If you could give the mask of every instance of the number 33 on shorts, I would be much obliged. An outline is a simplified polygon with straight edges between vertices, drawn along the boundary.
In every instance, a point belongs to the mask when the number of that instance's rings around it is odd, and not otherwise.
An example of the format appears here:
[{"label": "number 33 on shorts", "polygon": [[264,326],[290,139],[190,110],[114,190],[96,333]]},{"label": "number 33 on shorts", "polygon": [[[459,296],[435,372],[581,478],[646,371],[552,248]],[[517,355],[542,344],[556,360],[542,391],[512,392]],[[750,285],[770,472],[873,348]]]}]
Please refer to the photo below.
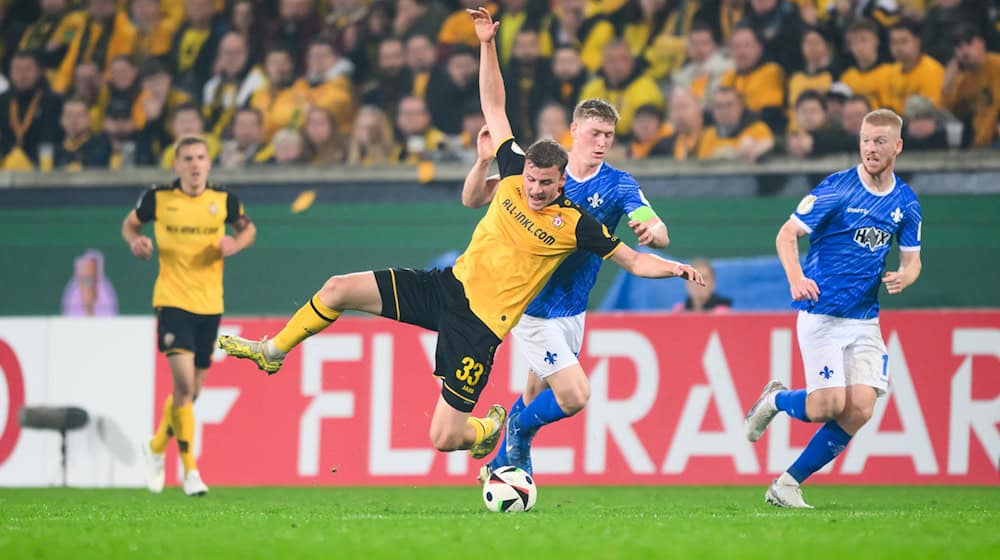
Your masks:
[{"label": "number 33 on shorts", "polygon": [[478,384],[485,370],[483,364],[474,360],[473,358],[467,356],[462,358],[461,362],[463,367],[457,369],[455,375],[458,380],[464,382],[466,386],[461,389],[470,394],[475,394],[475,388]]}]

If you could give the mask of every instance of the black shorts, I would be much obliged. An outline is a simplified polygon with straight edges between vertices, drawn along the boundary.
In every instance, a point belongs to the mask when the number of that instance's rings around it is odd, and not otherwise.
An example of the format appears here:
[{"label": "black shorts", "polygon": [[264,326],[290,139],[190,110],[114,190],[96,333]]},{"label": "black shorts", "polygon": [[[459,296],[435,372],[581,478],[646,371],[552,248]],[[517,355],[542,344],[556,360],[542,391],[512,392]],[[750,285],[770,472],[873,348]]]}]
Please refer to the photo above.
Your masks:
[{"label": "black shorts", "polygon": [[159,351],[168,355],[178,353],[190,353],[194,354],[195,367],[204,369],[210,366],[221,317],[221,314],[209,315],[194,314],[179,308],[171,307],[162,307],[157,309],[157,338]]},{"label": "black shorts", "polygon": [[496,350],[501,341],[471,310],[462,285],[454,276],[450,268],[433,270],[393,269],[374,271],[382,301],[382,316],[438,332],[434,375],[443,380],[442,395],[447,403],[458,411],[471,412],[488,380]]}]

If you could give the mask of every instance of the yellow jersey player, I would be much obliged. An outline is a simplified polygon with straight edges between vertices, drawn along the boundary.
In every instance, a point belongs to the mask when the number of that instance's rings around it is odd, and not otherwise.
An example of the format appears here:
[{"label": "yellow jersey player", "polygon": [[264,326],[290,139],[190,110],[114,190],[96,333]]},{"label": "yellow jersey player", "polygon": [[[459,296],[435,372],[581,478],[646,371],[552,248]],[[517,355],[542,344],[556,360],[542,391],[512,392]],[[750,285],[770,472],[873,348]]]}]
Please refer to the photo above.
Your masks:
[{"label": "yellow jersey player", "polygon": [[[164,452],[171,436],[176,436],[180,457],[184,467],[183,490],[188,495],[204,495],[208,489],[201,478],[195,462],[193,445],[194,423],[193,402],[204,383],[223,310],[223,259],[239,252],[253,242],[256,232],[237,195],[207,182],[211,163],[205,139],[195,136],[184,136],[176,143],[174,168],[178,177],[173,183],[148,189],[122,224],[122,235],[136,258],[149,259],[153,252],[153,241],[140,232],[144,224],[153,220],[157,248],[159,252],[159,273],[154,287],[153,306],[157,312],[157,334],[159,350],[167,356],[173,379],[173,389],[164,402],[161,422],[154,437],[143,446],[147,470],[148,488],[155,493],[161,492],[164,484]],[[233,237],[226,234],[226,224],[234,230]]]},{"label": "yellow jersey player", "polygon": [[438,331],[434,374],[443,382],[431,421],[430,440],[441,451],[468,449],[477,460],[491,453],[502,432],[507,411],[494,404],[484,418],[470,415],[488,379],[496,349],[561,262],[579,248],[610,259],[637,275],[647,277],[685,277],[702,283],[700,275],[689,266],[634,251],[608,232],[605,226],[562,195],[568,154],[554,141],[538,141],[524,152],[513,139],[504,107],[503,92],[493,35],[496,29],[488,12],[483,9],[472,12],[482,47],[480,91],[491,136],[501,140],[496,156],[502,174],[487,212],[476,227],[470,243],[453,268],[425,271],[390,269],[334,276],[295,314],[274,338],[252,341],[234,336],[220,336],[219,345],[231,356],[250,359],[268,373],[278,372],[286,353],[308,337],[325,329],[346,310],[357,310]]}]

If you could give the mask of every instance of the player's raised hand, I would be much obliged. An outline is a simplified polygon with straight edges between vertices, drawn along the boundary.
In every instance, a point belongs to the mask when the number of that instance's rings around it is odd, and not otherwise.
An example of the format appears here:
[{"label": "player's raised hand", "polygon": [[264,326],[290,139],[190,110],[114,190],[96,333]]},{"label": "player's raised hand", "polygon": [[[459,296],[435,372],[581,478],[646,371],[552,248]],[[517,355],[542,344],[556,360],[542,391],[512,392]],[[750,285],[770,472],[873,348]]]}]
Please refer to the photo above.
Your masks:
[{"label": "player's raised hand", "polygon": [[130,245],[131,251],[135,256],[144,260],[148,260],[152,256],[153,250],[153,244],[151,239],[146,236],[138,236]]},{"label": "player's raised hand", "polygon": [[699,286],[705,287],[706,285],[705,281],[701,272],[687,264],[678,264],[678,276],[686,280],[695,282]]},{"label": "player's raised hand", "polygon": [[790,289],[793,300],[798,301],[807,300],[814,301],[818,301],[820,293],[818,286],[811,278],[803,277],[790,285]]},{"label": "player's raised hand", "polygon": [[237,253],[240,249],[236,241],[232,236],[226,235],[220,241],[219,246],[220,252],[223,257],[228,257]]},{"label": "player's raised hand", "polygon": [[902,270],[898,272],[886,272],[881,281],[885,284],[889,294],[897,294],[903,291],[906,287],[903,282]]},{"label": "player's raised hand", "polygon": [[466,10],[474,20],[474,24],[477,37],[481,43],[488,43],[494,38],[500,23],[499,21],[494,22],[491,14],[486,8],[482,6],[476,9],[468,9]]},{"label": "player's raised hand", "polygon": [[488,125],[484,125],[480,130],[477,137],[477,150],[479,161],[492,161],[496,149],[492,138],[489,132]]}]

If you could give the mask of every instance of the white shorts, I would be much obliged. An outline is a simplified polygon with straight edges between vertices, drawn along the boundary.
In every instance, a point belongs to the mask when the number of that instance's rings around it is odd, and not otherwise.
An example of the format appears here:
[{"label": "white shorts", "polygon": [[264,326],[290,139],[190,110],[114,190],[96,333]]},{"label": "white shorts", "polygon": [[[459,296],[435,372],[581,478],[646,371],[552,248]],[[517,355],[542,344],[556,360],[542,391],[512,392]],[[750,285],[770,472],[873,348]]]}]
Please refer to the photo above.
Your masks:
[{"label": "white shorts", "polygon": [[888,393],[887,351],[882,337],[878,318],[866,319],[843,318],[800,311],[797,320],[797,334],[804,365],[807,393],[811,393],[817,389],[855,385],[867,385],[875,388],[879,397]]},{"label": "white shorts", "polygon": [[584,329],[585,312],[574,316],[547,319],[523,315],[517,325],[510,332],[516,339],[519,347],[526,357],[533,372],[542,379],[565,368],[578,363],[577,355],[581,349]]}]

